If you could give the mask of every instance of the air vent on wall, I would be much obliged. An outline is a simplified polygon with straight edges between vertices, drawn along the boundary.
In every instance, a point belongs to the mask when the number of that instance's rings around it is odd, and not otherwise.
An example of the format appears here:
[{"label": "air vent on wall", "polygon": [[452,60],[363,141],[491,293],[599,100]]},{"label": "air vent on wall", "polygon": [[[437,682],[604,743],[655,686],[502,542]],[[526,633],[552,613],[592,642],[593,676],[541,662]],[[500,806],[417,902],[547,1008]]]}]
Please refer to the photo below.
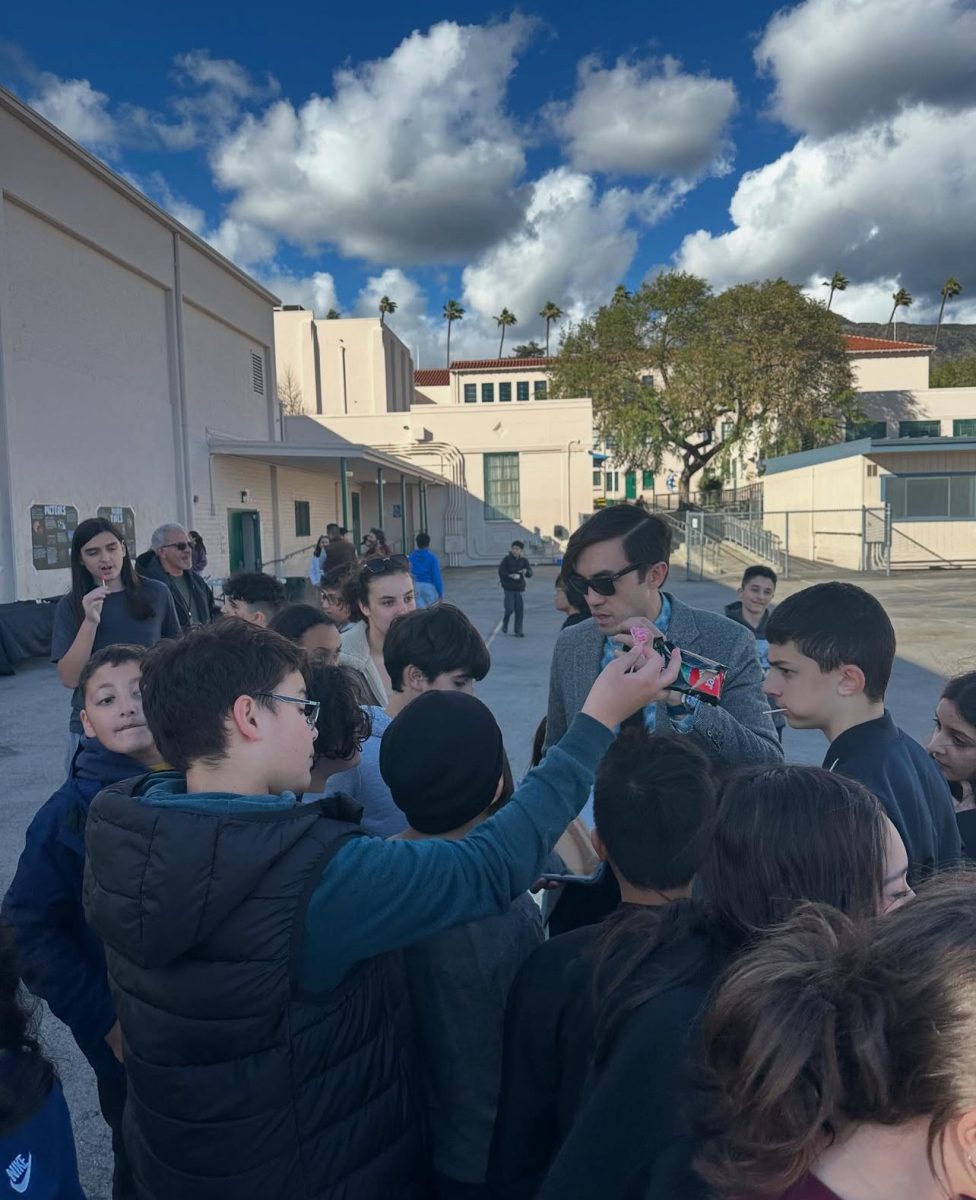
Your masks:
[{"label": "air vent on wall", "polygon": [[262,356],[253,352],[251,353],[252,365],[252,381],[253,391],[258,394],[264,395],[264,365]]}]

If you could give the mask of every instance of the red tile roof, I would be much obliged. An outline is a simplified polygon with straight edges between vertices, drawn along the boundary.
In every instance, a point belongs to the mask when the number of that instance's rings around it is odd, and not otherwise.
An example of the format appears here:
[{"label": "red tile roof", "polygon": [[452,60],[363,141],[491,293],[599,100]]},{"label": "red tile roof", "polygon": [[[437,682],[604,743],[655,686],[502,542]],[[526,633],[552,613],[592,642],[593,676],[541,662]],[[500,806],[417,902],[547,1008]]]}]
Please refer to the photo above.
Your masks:
[{"label": "red tile roof", "polygon": [[444,367],[443,369],[419,369],[414,371],[414,386],[423,387],[447,386],[450,382],[450,371]]},{"label": "red tile roof", "polygon": [[451,370],[478,370],[483,371],[513,369],[546,369],[551,365],[550,360],[544,357],[537,358],[502,358],[452,361]]},{"label": "red tile roof", "polygon": [[931,345],[894,341],[885,339],[844,334],[843,338],[848,352],[854,354],[881,352],[909,354],[929,353],[935,348]]}]

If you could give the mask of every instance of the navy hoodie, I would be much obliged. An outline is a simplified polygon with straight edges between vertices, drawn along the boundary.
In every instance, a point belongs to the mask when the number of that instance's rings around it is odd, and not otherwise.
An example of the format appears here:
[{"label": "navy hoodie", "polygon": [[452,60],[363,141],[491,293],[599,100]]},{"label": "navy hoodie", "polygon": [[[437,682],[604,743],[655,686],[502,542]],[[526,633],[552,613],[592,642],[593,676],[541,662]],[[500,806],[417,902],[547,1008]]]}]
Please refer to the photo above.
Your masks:
[{"label": "navy hoodie", "polygon": [[96,739],[85,739],[74,757],[69,778],[36,813],[28,829],[24,849],[2,906],[2,917],[14,929],[23,981],[32,992],[46,1001],[53,1013],[69,1027],[79,1044],[102,1040],[117,1019],[109,990],[102,944],[86,923],[81,901],[85,858],[85,828],[90,801],[106,786],[147,773],[145,767],[130,757],[106,750]]},{"label": "navy hoodie", "polygon": [[[0,1134],[0,1195],[12,1198],[22,1196],[27,1200],[86,1200],[79,1181],[76,1154],[69,1114],[60,1083],[55,1078],[42,1104],[15,1126]],[[16,1087],[17,1064],[9,1051],[0,1055],[0,1087]]]},{"label": "navy hoodie", "polygon": [[937,869],[958,865],[962,857],[962,847],[949,788],[938,767],[921,745],[897,727],[886,710],[882,717],[855,726],[840,734],[829,747],[822,766],[827,769],[862,783],[877,796],[905,843],[910,866],[909,877],[913,884]]}]

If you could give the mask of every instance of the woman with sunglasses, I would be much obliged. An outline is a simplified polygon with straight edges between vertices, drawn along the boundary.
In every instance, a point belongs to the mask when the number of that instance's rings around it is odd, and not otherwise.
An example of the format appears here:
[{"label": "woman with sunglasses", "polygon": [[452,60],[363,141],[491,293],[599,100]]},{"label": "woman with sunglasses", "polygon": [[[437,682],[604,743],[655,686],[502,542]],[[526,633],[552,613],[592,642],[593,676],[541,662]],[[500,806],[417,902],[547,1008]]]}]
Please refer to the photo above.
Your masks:
[{"label": "woman with sunglasses", "polygon": [[338,663],[353,670],[361,676],[366,691],[366,703],[384,708],[388,703],[391,684],[384,664],[383,649],[386,633],[395,618],[416,608],[415,585],[410,570],[409,559],[403,555],[368,558],[349,577],[345,585],[346,597],[351,611],[352,623],[342,634],[342,649]]},{"label": "woman with sunglasses", "polygon": [[141,579],[132,565],[122,533],[107,519],[96,517],[83,520],[74,532],[70,553],[71,592],[61,599],[55,612],[51,656],[63,685],[74,690],[69,728],[72,736],[69,753],[72,757],[82,735],[80,713],[83,699],[76,688],[83,669],[95,651],[121,643],[151,646],[162,638],[178,637],[181,631],[173,600],[165,584],[149,579]]}]

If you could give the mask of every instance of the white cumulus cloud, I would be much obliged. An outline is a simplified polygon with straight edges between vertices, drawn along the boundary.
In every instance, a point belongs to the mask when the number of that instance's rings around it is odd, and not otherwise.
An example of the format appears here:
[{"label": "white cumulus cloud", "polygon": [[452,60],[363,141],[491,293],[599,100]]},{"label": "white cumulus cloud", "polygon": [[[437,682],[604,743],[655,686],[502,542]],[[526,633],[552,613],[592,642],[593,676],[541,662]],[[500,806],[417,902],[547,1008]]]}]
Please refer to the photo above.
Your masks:
[{"label": "white cumulus cloud", "polygon": [[95,89],[87,79],[63,79],[47,72],[39,74],[35,90],[28,97],[28,103],[71,138],[93,151],[112,156],[118,148],[119,132],[115,119],[109,110],[110,96]]},{"label": "white cumulus cloud", "polygon": [[725,130],[738,102],[732,81],[685,73],[677,60],[667,56],[660,61],[630,62],[622,59],[609,69],[591,57],[580,62],[576,92],[571,103],[551,106],[550,119],[564,141],[573,166],[580,170],[642,176],[663,175],[694,176],[708,169],[723,170],[731,149]]},{"label": "white cumulus cloud", "polygon": [[519,52],[531,32],[532,23],[519,16],[491,26],[461,26],[448,20],[405,38],[389,57],[336,72],[330,96],[313,96],[297,110],[286,100],[273,105],[259,118],[249,118],[214,152],[213,165],[218,184],[235,192],[230,215],[265,227],[308,248],[331,244],[343,254],[373,261],[456,262],[492,243],[519,219],[523,205],[516,188],[525,165],[521,137],[504,109],[505,92]]},{"label": "white cumulus cloud", "polygon": [[970,0],[819,0],[806,0],[773,16],[754,54],[759,68],[775,78],[774,111],[789,126],[819,138],[892,115],[904,107],[923,102],[952,108],[976,99],[976,12]]},{"label": "white cumulus cloud", "polygon": [[[971,218],[973,196],[976,192],[976,107],[950,115],[941,110],[921,105],[901,112],[890,121],[820,140],[803,138],[779,159],[742,176],[730,206],[733,229],[718,236],[702,229],[684,239],[675,260],[680,267],[708,278],[717,289],[746,280],[782,276],[798,281],[827,278],[838,269],[855,284],[873,284],[886,291],[894,280],[920,298],[917,314],[950,274],[976,281],[976,239]],[[843,296],[834,303],[846,313]]]}]

